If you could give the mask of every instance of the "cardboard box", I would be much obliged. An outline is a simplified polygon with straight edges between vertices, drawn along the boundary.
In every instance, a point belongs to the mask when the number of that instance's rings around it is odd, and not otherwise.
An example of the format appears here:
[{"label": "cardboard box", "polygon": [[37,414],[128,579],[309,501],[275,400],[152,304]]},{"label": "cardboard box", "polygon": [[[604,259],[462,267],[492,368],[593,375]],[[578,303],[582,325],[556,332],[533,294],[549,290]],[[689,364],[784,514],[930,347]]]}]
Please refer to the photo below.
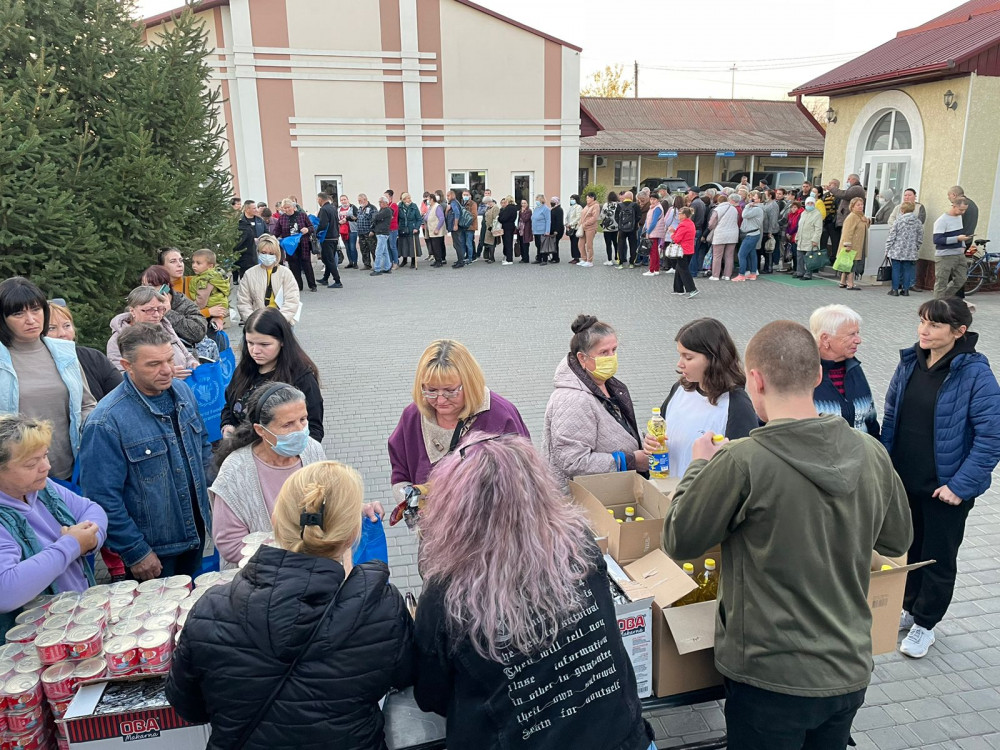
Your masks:
[{"label": "cardboard box", "polygon": [[[906,565],[905,558],[887,558],[873,551],[871,567],[872,571],[868,594],[868,600],[873,618],[871,634],[872,640],[872,650],[875,655],[892,652],[896,649],[899,635],[898,625],[905,589],[907,572],[933,563],[935,561],[928,561]],[[891,566],[891,570],[881,570],[883,565]]]},{"label": "cardboard box", "polygon": [[[607,474],[580,476],[569,483],[574,501],[584,508],[596,536],[608,538],[608,552],[614,560],[623,565],[631,562],[660,547],[662,520],[671,500],[646,479],[633,472],[619,472]],[[634,506],[637,516],[644,517],[644,521],[618,524],[616,518],[624,519],[626,506]],[[608,513],[608,509],[615,510],[615,519]]]},{"label": "cardboard box", "polygon": [[653,671],[654,663],[652,594],[644,585],[630,580],[626,574],[609,556],[605,555],[609,577],[618,587],[629,601],[625,603],[615,601],[615,611],[619,629],[625,649],[629,656],[635,674],[639,699],[651,696],[653,689]]},{"label": "cardboard box", "polygon": [[[141,675],[112,679],[105,679],[81,685],[60,724],[68,737],[70,747],[82,750],[109,750],[127,744],[129,750],[205,750],[212,730],[209,725],[192,725],[180,717],[162,696],[162,686],[166,677],[157,675]],[[126,696],[114,701],[114,706],[102,707],[121,687],[130,685],[140,687],[149,698],[132,700]]]}]

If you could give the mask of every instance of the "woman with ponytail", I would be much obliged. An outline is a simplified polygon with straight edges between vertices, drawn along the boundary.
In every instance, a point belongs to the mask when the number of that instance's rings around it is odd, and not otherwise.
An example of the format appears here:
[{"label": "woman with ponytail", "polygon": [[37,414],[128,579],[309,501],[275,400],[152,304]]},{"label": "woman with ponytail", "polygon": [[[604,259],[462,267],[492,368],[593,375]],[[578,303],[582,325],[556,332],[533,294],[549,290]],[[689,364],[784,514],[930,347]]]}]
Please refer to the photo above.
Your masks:
[{"label": "woman with ponytail", "polygon": [[385,750],[384,720],[377,703],[391,687],[402,689],[412,684],[412,622],[399,591],[388,582],[389,570],[382,561],[351,566],[352,546],[361,538],[363,479],[353,468],[330,460],[307,465],[287,479],[278,496],[272,518],[276,546],[261,546],[231,585],[211,588],[192,608],[174,655],[166,690],[168,699],[182,717],[194,723],[212,723],[209,748],[317,750],[333,747],[343,750]]},{"label": "woman with ponytail", "polygon": [[429,478],[433,499],[420,519],[423,540],[419,562],[425,583],[417,614],[416,637],[418,655],[414,696],[422,709],[447,716],[447,748],[491,750],[516,747],[531,750],[649,750],[654,734],[642,717],[635,676],[621,638],[604,561],[581,510],[563,498],[551,472],[526,438],[511,434],[486,436],[474,435],[437,465]]}]

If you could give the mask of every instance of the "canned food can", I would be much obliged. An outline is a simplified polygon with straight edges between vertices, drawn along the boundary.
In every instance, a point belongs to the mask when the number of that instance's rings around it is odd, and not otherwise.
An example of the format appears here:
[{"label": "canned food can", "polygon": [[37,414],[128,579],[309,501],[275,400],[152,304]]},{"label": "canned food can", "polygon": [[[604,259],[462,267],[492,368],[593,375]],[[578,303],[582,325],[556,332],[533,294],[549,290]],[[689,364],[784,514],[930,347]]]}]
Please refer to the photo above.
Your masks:
[{"label": "canned food can", "polygon": [[150,674],[166,674],[170,672],[172,661],[169,657],[163,664],[151,664],[143,666],[141,670],[143,673]]},{"label": "canned food can", "polygon": [[162,579],[150,579],[139,583],[137,590],[139,594],[154,593],[159,593],[164,587]]},{"label": "canned food can", "polygon": [[244,545],[249,544],[256,544],[261,545],[270,543],[274,538],[272,532],[251,532],[244,536],[241,541]]},{"label": "canned food can", "polygon": [[27,623],[16,625],[7,631],[5,635],[6,642],[30,643],[33,642],[38,632],[38,627],[33,623]]},{"label": "canned food can", "polygon": [[130,594],[122,594],[113,596],[109,600],[109,607],[112,611],[121,610],[132,605],[135,597]]},{"label": "canned food can", "polygon": [[185,589],[190,590],[192,586],[192,578],[187,575],[174,575],[163,580],[165,590]]},{"label": "canned food can", "polygon": [[15,624],[39,623],[45,619],[47,615],[47,609],[43,607],[36,607],[29,609],[24,609],[15,619]]},{"label": "canned food can", "polygon": [[75,662],[62,662],[47,668],[41,675],[41,684],[46,697],[52,700],[66,700],[72,698],[78,681],[75,675]]},{"label": "canned food can", "polygon": [[174,619],[178,611],[178,602],[169,600],[164,600],[151,607],[148,612],[148,617],[159,617],[164,616]]},{"label": "canned food can", "polygon": [[50,746],[48,729],[44,722],[27,734],[15,735],[11,733],[9,746],[5,745],[3,750],[49,750]]},{"label": "canned food can", "polygon": [[49,607],[48,610],[50,614],[65,614],[75,612],[79,603],[79,598],[63,598],[53,602]]},{"label": "canned food can", "polygon": [[57,750],[70,750],[70,746],[68,738],[57,736],[56,740],[57,744]]},{"label": "canned food can", "polygon": [[176,623],[176,627],[178,631],[183,628],[186,624],[186,620],[188,619],[189,613],[188,611],[181,611],[178,616]]},{"label": "canned food can", "polygon": [[185,600],[190,597],[191,593],[188,589],[180,588],[178,589],[172,589],[165,591],[162,595],[161,603],[164,602],[169,602],[178,603]]},{"label": "canned food can", "polygon": [[219,572],[220,582],[223,583],[228,583],[233,581],[239,573],[239,570],[232,568]]},{"label": "canned food can", "polygon": [[42,623],[40,627],[40,631],[55,630],[62,631],[71,625],[73,615],[69,613],[64,614],[50,614]]},{"label": "canned food can", "polygon": [[62,719],[72,702],[72,697],[64,700],[49,700],[49,706],[55,719]]},{"label": "canned food can", "polygon": [[42,671],[43,666],[38,658],[37,654],[32,654],[26,653],[23,657],[15,663],[15,673],[22,675],[29,674],[38,674]]},{"label": "canned food can", "polygon": [[40,679],[37,674],[21,674],[8,679],[4,685],[4,691],[7,696],[7,706],[9,712],[26,711],[40,705],[42,701],[42,691]]},{"label": "canned food can", "polygon": [[38,705],[24,711],[10,712],[7,715],[7,719],[10,733],[17,735],[31,732],[42,724],[44,716],[42,705]]},{"label": "canned food can", "polygon": [[44,665],[51,665],[56,664],[66,659],[68,655],[67,645],[64,640],[64,635],[62,631],[54,630],[43,630],[36,638],[34,643],[39,661]]},{"label": "canned food can", "polygon": [[76,663],[74,674],[75,678],[80,682],[97,679],[106,675],[107,671],[107,665],[104,658],[99,657],[89,659]]},{"label": "canned food can", "polygon": [[166,630],[147,631],[139,636],[138,643],[140,668],[144,671],[149,671],[149,667],[162,665],[170,660],[172,655],[172,642],[171,633]]},{"label": "canned food can", "polygon": [[240,552],[241,558],[248,558],[253,556],[262,545],[260,544],[247,544],[242,547]]},{"label": "canned food can", "polygon": [[199,588],[208,587],[217,584],[219,577],[219,572],[212,571],[203,574],[194,579],[193,583],[196,590]]},{"label": "canned food can", "polygon": [[176,616],[172,614],[166,614],[162,615],[157,615],[147,618],[143,624],[144,631],[155,631],[159,630],[172,631],[175,629],[177,623]]},{"label": "canned food can", "polygon": [[66,640],[69,646],[69,659],[87,659],[101,655],[103,644],[100,627],[92,625],[80,625],[69,630],[66,635]]},{"label": "canned food can", "polygon": [[5,708],[0,708],[0,747],[6,747],[4,743],[5,741],[3,734],[9,730],[9,725],[7,719],[7,713]]},{"label": "canned food can", "polygon": [[[21,657],[25,644],[14,642],[8,642],[0,647],[0,661],[15,661]],[[33,650],[33,645],[28,644],[29,649]]]},{"label": "canned food can", "polygon": [[136,636],[143,631],[143,621],[140,619],[128,619],[120,621],[109,628],[110,635],[114,637],[130,635]]},{"label": "canned food can", "polygon": [[109,584],[109,593],[113,598],[114,596],[127,595],[134,596],[138,589],[139,583],[136,581],[121,581]]},{"label": "canned food can", "polygon": [[109,639],[105,645],[105,661],[110,671],[117,674],[125,673],[137,667],[139,663],[138,640],[134,635],[124,635]]},{"label": "canned food can", "polygon": [[29,610],[35,608],[43,608],[47,609],[51,602],[55,599],[54,595],[39,595],[24,605],[24,610]]},{"label": "canned food can", "polygon": [[97,609],[86,609],[78,610],[72,617],[72,621],[74,625],[93,625],[103,630],[107,622],[109,615],[104,609],[99,608]]},{"label": "canned food can", "polygon": [[160,590],[155,592],[147,592],[141,593],[134,599],[133,606],[151,606],[163,600],[162,593]]}]

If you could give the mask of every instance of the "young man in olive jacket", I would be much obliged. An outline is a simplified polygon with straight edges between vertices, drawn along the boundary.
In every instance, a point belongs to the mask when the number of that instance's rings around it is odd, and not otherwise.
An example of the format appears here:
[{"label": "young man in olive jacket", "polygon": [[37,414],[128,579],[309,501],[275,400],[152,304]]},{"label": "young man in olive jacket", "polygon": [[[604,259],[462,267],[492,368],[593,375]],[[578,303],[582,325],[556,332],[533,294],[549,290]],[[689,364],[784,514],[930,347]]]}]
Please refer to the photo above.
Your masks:
[{"label": "young man in olive jacket", "polygon": [[862,704],[872,669],[871,614],[867,601],[872,549],[888,556],[901,556],[908,548],[913,533],[905,491],[889,457],[877,440],[851,427],[838,415],[818,416],[811,396],[822,375],[817,347],[807,328],[790,321],[775,321],[755,334],[746,351],[747,389],[764,426],[752,431],[749,437],[718,447],[707,433],[694,444],[693,459],[677,489],[663,525],[663,548],[675,559],[693,559],[721,541],[722,561],[715,648],[716,665],[725,678],[727,730],[730,750],[842,750],[847,746],[853,717]]}]

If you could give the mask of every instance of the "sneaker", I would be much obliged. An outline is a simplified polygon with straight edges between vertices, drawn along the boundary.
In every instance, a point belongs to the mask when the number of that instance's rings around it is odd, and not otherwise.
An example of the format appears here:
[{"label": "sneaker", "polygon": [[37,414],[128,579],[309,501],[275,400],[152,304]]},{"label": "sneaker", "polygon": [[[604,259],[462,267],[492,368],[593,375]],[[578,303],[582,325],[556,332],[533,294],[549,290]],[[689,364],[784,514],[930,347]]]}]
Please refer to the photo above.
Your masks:
[{"label": "sneaker", "polygon": [[505,260],[503,261],[502,261],[501,265],[506,266],[513,265],[513,262]]},{"label": "sneaker", "polygon": [[899,623],[899,631],[910,630],[914,624],[914,617],[907,610],[902,610]]},{"label": "sneaker", "polygon": [[671,294],[674,295],[678,295],[678,296],[686,294],[684,291],[672,291]]},{"label": "sneaker", "polygon": [[666,274],[671,274],[675,273],[675,269],[673,268],[671,268],[665,271]]},{"label": "sneaker", "polygon": [[720,278],[715,276],[711,276],[710,275],[709,280],[714,281],[719,281],[720,279]]},{"label": "sneaker", "polygon": [[608,260],[603,263],[604,266],[613,266],[615,265],[613,261],[609,260]]},{"label": "sneaker", "polygon": [[731,279],[734,282],[741,282],[746,281],[748,277],[745,276],[741,274]]},{"label": "sneaker", "polygon": [[700,292],[700,290],[696,290],[687,295],[689,299],[691,299],[697,296]]},{"label": "sneaker", "polygon": [[340,282],[334,282],[327,285],[329,286],[326,288],[335,289],[343,288],[343,284]]},{"label": "sneaker", "polygon": [[649,277],[656,276],[658,276],[659,275],[659,271],[647,271],[641,275]]},{"label": "sneaker", "polygon": [[594,263],[586,261],[582,261],[577,265],[580,267],[593,267]]},{"label": "sneaker", "polygon": [[375,276],[382,275],[382,272],[378,271],[373,271],[368,275],[372,276]]},{"label": "sneaker", "polygon": [[722,280],[731,281],[731,277],[727,276],[723,276],[722,279]]},{"label": "sneaker", "polygon": [[898,650],[905,655],[914,658],[922,658],[927,654],[930,647],[935,641],[935,636],[933,630],[926,629],[914,623],[907,635],[903,640]]},{"label": "sneaker", "polygon": [[757,274],[748,274],[746,277],[747,280],[757,280],[758,276]]}]

